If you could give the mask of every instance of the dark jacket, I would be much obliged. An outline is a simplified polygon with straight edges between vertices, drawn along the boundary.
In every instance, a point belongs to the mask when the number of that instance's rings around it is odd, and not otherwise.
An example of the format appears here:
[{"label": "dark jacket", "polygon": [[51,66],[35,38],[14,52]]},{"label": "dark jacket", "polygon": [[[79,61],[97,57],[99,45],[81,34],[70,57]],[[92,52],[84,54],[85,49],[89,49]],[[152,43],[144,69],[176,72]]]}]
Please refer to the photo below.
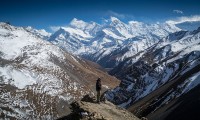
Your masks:
[{"label": "dark jacket", "polygon": [[101,80],[99,78],[96,83],[96,91],[100,91],[101,89]]}]

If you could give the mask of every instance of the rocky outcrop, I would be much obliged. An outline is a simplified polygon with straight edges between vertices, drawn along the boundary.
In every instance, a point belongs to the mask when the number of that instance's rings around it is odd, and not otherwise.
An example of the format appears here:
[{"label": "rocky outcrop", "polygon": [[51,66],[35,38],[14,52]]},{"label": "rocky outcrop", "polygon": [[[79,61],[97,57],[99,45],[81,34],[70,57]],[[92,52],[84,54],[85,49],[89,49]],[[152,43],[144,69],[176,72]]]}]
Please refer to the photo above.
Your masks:
[{"label": "rocky outcrop", "polygon": [[139,120],[138,118],[133,115],[133,114],[122,108],[120,108],[117,106],[107,101],[99,103],[96,103],[93,98],[87,97],[87,99],[83,99],[86,101],[76,101],[71,104],[71,108],[72,112],[70,115],[57,119],[60,120],[124,120],[122,119],[129,120]]}]

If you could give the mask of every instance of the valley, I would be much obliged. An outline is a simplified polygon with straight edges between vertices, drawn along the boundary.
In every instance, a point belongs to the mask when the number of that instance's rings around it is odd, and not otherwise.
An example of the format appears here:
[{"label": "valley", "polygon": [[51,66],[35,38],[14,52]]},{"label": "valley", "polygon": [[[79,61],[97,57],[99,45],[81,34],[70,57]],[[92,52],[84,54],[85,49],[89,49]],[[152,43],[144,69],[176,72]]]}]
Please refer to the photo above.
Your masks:
[{"label": "valley", "polygon": [[[189,115],[197,116],[196,108],[194,104],[189,101],[194,101],[198,107],[199,99],[198,97],[200,80],[200,28],[189,31],[181,29],[176,24],[164,23],[148,24],[136,21],[128,21],[126,24],[115,17],[110,17],[105,24],[100,24],[93,22],[86,22],[74,18],[68,26],[62,27],[53,33],[49,33],[44,30],[38,30],[31,27],[19,27],[11,25],[7,23],[0,22],[0,104],[0,117],[7,119],[55,119],[71,114],[70,104],[81,99],[87,94],[94,97],[96,95],[95,84],[98,77],[102,78],[103,89],[102,93],[105,92],[105,98],[109,101],[118,106],[129,111],[139,118],[146,117],[151,120],[160,120],[176,118],[177,119],[184,119],[178,116],[186,112],[185,117]],[[108,107],[107,109],[115,108],[111,103],[99,105],[101,109],[104,105]],[[87,106],[92,108],[93,104],[89,103],[83,103]],[[189,106],[184,104],[189,102]]]}]

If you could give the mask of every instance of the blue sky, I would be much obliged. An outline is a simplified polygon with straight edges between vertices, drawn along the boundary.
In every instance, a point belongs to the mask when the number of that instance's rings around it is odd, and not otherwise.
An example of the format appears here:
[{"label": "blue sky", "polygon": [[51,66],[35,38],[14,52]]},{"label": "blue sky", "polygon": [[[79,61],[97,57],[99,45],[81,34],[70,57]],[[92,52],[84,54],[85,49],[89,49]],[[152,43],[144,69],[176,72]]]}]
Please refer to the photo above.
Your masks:
[{"label": "blue sky", "polygon": [[129,20],[135,20],[144,22],[148,23],[155,22],[159,21],[160,22],[178,17],[187,16],[200,15],[200,0],[5,0],[0,2],[0,21],[3,22],[9,21],[11,24],[19,26],[31,26],[35,28],[40,29],[45,28],[43,29],[49,30],[50,26],[61,26],[66,25],[74,18],[81,19],[85,21],[94,21],[101,24],[103,18],[107,19],[111,16],[117,17],[125,22]]}]

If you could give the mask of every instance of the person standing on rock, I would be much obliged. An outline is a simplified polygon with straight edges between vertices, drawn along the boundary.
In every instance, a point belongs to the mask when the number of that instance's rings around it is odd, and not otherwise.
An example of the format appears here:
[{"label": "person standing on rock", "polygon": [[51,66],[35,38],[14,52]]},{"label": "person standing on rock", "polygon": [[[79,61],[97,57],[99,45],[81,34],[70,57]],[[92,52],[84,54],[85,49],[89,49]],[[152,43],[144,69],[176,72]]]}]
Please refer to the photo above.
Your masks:
[{"label": "person standing on rock", "polygon": [[101,89],[102,85],[101,84],[101,79],[99,77],[96,82],[96,86],[97,96],[97,102],[100,103],[100,99]]}]

